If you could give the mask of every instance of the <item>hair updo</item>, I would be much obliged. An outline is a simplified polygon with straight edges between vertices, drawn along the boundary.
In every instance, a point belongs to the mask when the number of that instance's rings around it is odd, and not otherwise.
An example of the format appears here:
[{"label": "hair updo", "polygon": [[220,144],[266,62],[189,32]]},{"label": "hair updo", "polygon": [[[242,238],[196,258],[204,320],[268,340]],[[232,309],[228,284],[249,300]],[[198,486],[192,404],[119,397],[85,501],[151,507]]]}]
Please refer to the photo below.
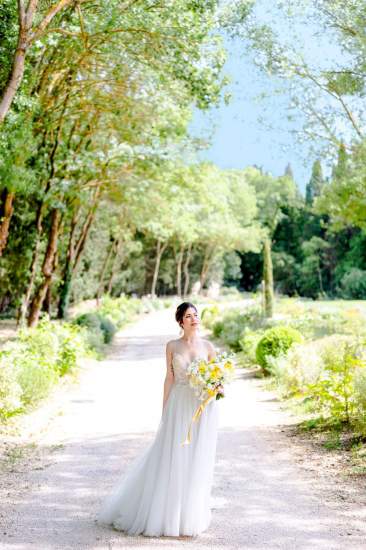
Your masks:
[{"label": "hair updo", "polygon": [[183,302],[177,307],[175,315],[175,318],[179,325],[182,326],[183,322],[184,315],[188,308],[193,308],[197,313],[198,311],[195,305],[189,302]]}]

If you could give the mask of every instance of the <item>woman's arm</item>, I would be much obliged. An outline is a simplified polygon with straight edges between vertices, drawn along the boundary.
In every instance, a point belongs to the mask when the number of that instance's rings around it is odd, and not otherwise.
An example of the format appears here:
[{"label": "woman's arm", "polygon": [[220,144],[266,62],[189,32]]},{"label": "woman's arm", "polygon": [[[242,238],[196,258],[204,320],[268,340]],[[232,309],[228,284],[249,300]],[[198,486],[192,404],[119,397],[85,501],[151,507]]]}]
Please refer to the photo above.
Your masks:
[{"label": "woman's arm", "polygon": [[171,389],[171,387],[174,381],[174,372],[172,362],[173,357],[172,348],[172,343],[168,341],[166,348],[166,374],[164,383],[163,404],[163,411]]}]

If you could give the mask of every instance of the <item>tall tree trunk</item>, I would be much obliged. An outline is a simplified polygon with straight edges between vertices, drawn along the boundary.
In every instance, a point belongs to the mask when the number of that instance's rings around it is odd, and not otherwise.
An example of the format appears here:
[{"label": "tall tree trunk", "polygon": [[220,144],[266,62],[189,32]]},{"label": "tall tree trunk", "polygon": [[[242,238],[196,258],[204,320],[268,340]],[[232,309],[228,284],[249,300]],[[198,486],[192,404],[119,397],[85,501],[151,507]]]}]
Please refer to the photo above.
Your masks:
[{"label": "tall tree trunk", "polygon": [[168,243],[169,242],[167,242],[163,244],[162,243],[160,239],[158,239],[156,249],[156,254],[154,271],[152,285],[151,290],[151,294],[154,298],[156,295],[156,288],[157,284],[160,265],[161,259],[164,252],[167,247]]},{"label": "tall tree trunk", "polygon": [[100,194],[100,187],[99,185],[95,192],[92,205],[85,219],[76,243],[75,241],[75,237],[78,218],[78,212],[75,211],[71,222],[69,242],[65,265],[59,292],[59,300],[57,318],[62,319],[67,318],[67,311],[70,299],[72,284],[72,279],[75,273],[85,246],[90,229],[94,220]]},{"label": "tall tree trunk", "polygon": [[59,291],[59,300],[57,312],[57,319],[67,319],[67,311],[69,303],[71,291],[72,272],[72,268],[71,263],[67,261],[64,271],[61,285]]},{"label": "tall tree trunk", "polygon": [[53,209],[51,217],[51,225],[48,243],[46,252],[42,268],[43,280],[39,286],[33,298],[30,309],[30,313],[28,319],[28,326],[32,327],[37,324],[42,306],[48,289],[51,283],[52,278],[55,266],[55,257],[57,253],[57,247],[59,230],[61,218],[61,212],[57,209]]},{"label": "tall tree trunk", "polygon": [[269,237],[267,237],[264,242],[263,251],[263,269],[264,291],[264,296],[265,316],[270,319],[273,315],[273,271],[271,253],[271,242]]},{"label": "tall tree trunk", "polygon": [[7,83],[4,89],[0,103],[0,124],[3,122],[10,108],[23,77],[26,52],[29,45],[29,42],[26,15],[22,0],[18,0],[18,17],[19,27],[17,47],[15,53],[11,72]]},{"label": "tall tree trunk", "polygon": [[186,253],[186,257],[183,268],[184,276],[184,284],[183,295],[185,299],[188,296],[190,279],[189,269],[190,259],[191,261],[192,244],[190,244],[188,248]]},{"label": "tall tree trunk", "polygon": [[2,198],[0,213],[0,258],[6,246],[9,233],[10,222],[13,212],[13,204],[15,196],[15,192],[10,192],[6,187],[2,193]]},{"label": "tall tree trunk", "polygon": [[203,289],[203,287],[206,281],[210,266],[211,266],[213,249],[212,247],[207,247],[205,252],[202,266],[200,276],[200,293]]},{"label": "tall tree trunk", "polygon": [[177,294],[178,296],[182,296],[182,267],[184,251],[184,247],[182,244],[177,255],[177,260],[176,269],[177,267],[176,276],[176,286]]},{"label": "tall tree trunk", "polygon": [[48,287],[46,293],[42,309],[44,311],[42,312],[46,312],[51,318],[51,312],[52,292],[52,287],[51,289],[52,282],[51,282]]},{"label": "tall tree trunk", "polygon": [[30,276],[26,292],[24,297],[22,303],[20,310],[20,315],[17,321],[17,324],[22,326],[24,325],[27,314],[30,299],[33,289],[37,268],[40,249],[41,241],[42,230],[43,210],[43,203],[40,203],[38,207],[36,219],[36,239],[30,269]]},{"label": "tall tree trunk", "polygon": [[0,101],[0,124],[3,122],[11,106],[17,91],[23,78],[24,73],[26,53],[33,41],[40,37],[56,14],[66,7],[67,7],[75,0],[60,0],[49,9],[44,17],[38,24],[36,28],[32,30],[33,21],[38,7],[38,0],[29,0],[26,8],[23,0],[18,0],[18,18],[19,26],[17,47],[15,53],[11,72],[7,83],[3,91]]},{"label": "tall tree trunk", "polygon": [[123,239],[121,236],[116,243],[116,253],[114,257],[113,256],[111,271],[110,276],[107,287],[107,293],[110,295],[112,291],[114,278],[117,270],[118,264],[118,259],[120,259],[121,249],[123,243]]},{"label": "tall tree trunk", "polygon": [[99,304],[99,302],[100,298],[103,293],[105,286],[104,279],[110,259],[112,256],[115,245],[115,240],[112,240],[109,250],[105,258],[102,268],[100,276],[99,283],[97,290],[96,296],[97,300],[97,304]]},{"label": "tall tree trunk", "polygon": [[322,275],[320,265],[318,264],[317,268],[319,284],[320,289],[320,293],[323,297],[324,294],[324,291]]},{"label": "tall tree trunk", "polygon": [[74,239],[77,225],[78,217],[78,210],[75,210],[72,217],[70,228],[68,247],[65,261],[61,284],[59,290],[59,297],[58,310],[57,315],[58,319],[63,319],[66,317],[71,287],[72,269],[72,264],[74,257],[74,248],[75,250]]}]

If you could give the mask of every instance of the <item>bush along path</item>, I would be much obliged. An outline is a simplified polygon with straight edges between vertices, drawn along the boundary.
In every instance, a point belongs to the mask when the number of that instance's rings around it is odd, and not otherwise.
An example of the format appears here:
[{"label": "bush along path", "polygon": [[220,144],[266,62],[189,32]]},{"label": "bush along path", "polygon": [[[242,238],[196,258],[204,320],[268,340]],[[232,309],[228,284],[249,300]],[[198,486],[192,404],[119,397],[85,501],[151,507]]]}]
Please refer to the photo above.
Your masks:
[{"label": "bush along path", "polygon": [[[250,371],[239,371],[236,379],[227,389],[225,399],[219,400],[220,424],[212,499],[213,513],[210,529],[194,540],[165,538],[127,537],[122,533],[95,525],[95,517],[103,499],[111,490],[130,462],[141,453],[152,440],[161,417],[162,391],[165,372],[164,346],[167,340],[177,335],[172,309],[153,312],[127,327],[115,337],[107,358],[100,362],[94,361],[80,375],[78,386],[74,386],[58,400],[62,414],[55,415],[47,428],[34,439],[38,452],[38,461],[33,460],[28,465],[20,459],[13,468],[8,464],[7,480],[12,479],[18,490],[3,489],[0,502],[0,514],[2,526],[2,550],[34,548],[50,549],[165,548],[188,547],[194,549],[308,549],[363,549],[366,533],[361,503],[337,497],[334,485],[316,471],[300,468],[297,448],[283,431],[294,422],[290,415],[280,408],[274,394],[263,389],[263,381],[253,377]],[[337,494],[345,497],[338,485]]]},{"label": "bush along path", "polygon": [[51,321],[46,315],[35,327],[21,329],[13,339],[3,345],[0,351],[0,420],[7,425],[12,417],[32,410],[47,396],[58,382],[66,375],[70,375],[71,379],[76,379],[83,358],[97,357],[101,358],[105,352],[107,345],[111,343],[116,332],[141,313],[169,305],[171,301],[145,298],[135,299],[124,296],[114,299],[105,296],[101,301],[98,308],[78,315],[70,322]]}]

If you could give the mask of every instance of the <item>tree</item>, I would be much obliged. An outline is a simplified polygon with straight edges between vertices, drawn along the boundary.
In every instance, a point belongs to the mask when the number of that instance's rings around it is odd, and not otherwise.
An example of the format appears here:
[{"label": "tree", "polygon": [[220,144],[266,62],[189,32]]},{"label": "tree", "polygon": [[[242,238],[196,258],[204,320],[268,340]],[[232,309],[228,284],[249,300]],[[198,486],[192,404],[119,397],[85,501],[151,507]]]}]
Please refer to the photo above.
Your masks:
[{"label": "tree", "polygon": [[[223,80],[220,73],[224,60],[223,48],[214,33],[216,3],[180,1],[173,6],[169,4],[159,5],[99,1],[95,3],[79,2],[57,18],[57,26],[46,30],[29,48],[23,82],[12,104],[12,116],[7,118],[2,128],[0,146],[5,153],[0,164],[1,188],[0,252],[4,250],[11,230],[10,222],[17,199],[34,242],[33,251],[26,251],[30,276],[23,278],[23,317],[31,303],[30,323],[36,323],[46,297],[59,292],[54,298],[58,303],[59,315],[65,315],[72,290],[72,281],[76,276],[89,236],[98,217],[98,207],[108,204],[127,212],[132,209],[118,225],[122,234],[111,226],[107,232],[114,242],[105,275],[110,277],[107,286],[111,289],[123,237],[138,220],[135,215],[134,196],[143,192],[157,166],[176,156],[188,138],[187,131],[192,105],[205,108],[219,100]],[[25,187],[32,207],[29,212],[21,199]],[[38,2],[30,2],[27,9],[36,8]],[[103,262],[98,266],[103,272]]]},{"label": "tree", "polygon": [[[218,257],[222,258],[225,253],[231,251],[258,251],[263,234],[259,225],[255,218],[257,211],[257,205],[254,191],[249,182],[246,171],[234,170],[220,170],[211,164],[204,164],[199,167],[199,173],[197,177],[200,209],[197,213],[198,233],[198,240],[203,251],[200,275],[200,290],[204,287],[211,268]],[[225,226],[225,231],[221,230]]]},{"label": "tree", "polygon": [[271,242],[268,236],[264,239],[263,250],[263,271],[264,293],[264,300],[265,316],[270,319],[273,315],[273,271],[271,251]]},{"label": "tree", "polygon": [[[24,14],[19,1],[20,33],[24,30],[23,22],[27,19],[26,40],[29,51],[28,73],[19,105],[15,103],[11,123],[3,128],[4,135],[14,127],[22,126],[22,116],[28,116],[38,150],[36,155],[28,154],[27,163],[41,172],[50,164],[48,177],[56,179],[55,170],[69,165],[68,150],[81,137],[84,147],[89,147],[91,134],[96,135],[103,128],[106,135],[119,122],[119,143],[139,145],[139,155],[152,155],[164,141],[166,150],[185,136],[192,103],[202,109],[218,101],[223,83],[220,73],[225,58],[219,39],[212,32],[215,22],[215,3],[181,1],[173,7],[169,4],[162,7],[154,4],[150,6],[134,2],[123,6],[118,0],[91,2],[63,2],[53,3],[36,28],[30,26],[35,16],[38,2],[30,2]],[[0,254],[5,247],[17,191],[23,182],[14,184],[5,176],[1,184],[2,208],[5,214],[0,224]],[[10,81],[24,73],[24,51],[20,48],[22,63],[16,60]],[[70,9],[57,19],[59,27],[45,29],[53,17],[70,4]],[[10,96],[5,88],[4,102],[8,104]],[[148,121],[149,115],[155,117],[155,122]]]},{"label": "tree", "polygon": [[315,204],[316,210],[321,213],[327,213],[330,217],[331,224],[334,230],[338,230],[350,226],[356,226],[362,229],[366,229],[366,174],[365,170],[366,156],[366,140],[354,147],[354,153],[347,158],[343,149],[340,149],[337,165],[333,171],[334,176],[331,182],[324,187],[322,195],[317,200]]},{"label": "tree", "polygon": [[300,282],[302,290],[312,297],[314,298],[325,297],[325,291],[323,277],[323,268],[326,261],[326,253],[330,245],[323,239],[314,236],[308,241],[304,242],[302,246],[304,254],[304,260],[300,269]]},{"label": "tree", "polygon": [[267,174],[262,173],[255,169],[251,169],[248,173],[248,181],[254,188],[256,193],[258,208],[258,218],[264,229],[263,248],[263,261],[265,278],[264,279],[266,285],[264,290],[265,304],[265,315],[272,315],[273,309],[273,272],[272,261],[268,258],[271,254],[273,236],[278,223],[285,216],[283,208],[287,205],[295,204],[299,199],[296,185],[294,181],[286,176],[275,178]]},{"label": "tree", "polygon": [[294,176],[291,164],[289,162],[286,166],[284,176],[285,176],[294,181]]},{"label": "tree", "polygon": [[[365,46],[363,20],[365,16],[363,2],[348,2],[346,6],[341,0],[329,2],[286,0],[270,7],[271,17],[266,17],[266,9],[258,10],[249,17],[230,27],[232,34],[240,37],[248,55],[252,56],[255,64],[269,77],[267,84],[275,86],[277,96],[281,83],[283,93],[287,101],[287,111],[283,116],[290,122],[299,121],[292,126],[292,131],[301,147],[306,140],[309,150],[319,155],[320,151],[333,159],[341,143],[345,142],[348,151],[352,143],[364,139],[366,128],[365,124],[364,95],[366,74],[364,60]],[[323,54],[324,46],[332,42],[332,53],[325,58]],[[313,48],[307,48],[310,41]],[[271,99],[273,95],[270,91],[268,95]],[[234,3],[232,10],[237,9]]]},{"label": "tree", "polygon": [[333,165],[331,180],[335,181],[346,177],[348,168],[347,164],[347,160],[348,156],[344,143],[342,142],[339,147],[338,152],[337,160],[334,166]]},{"label": "tree", "polygon": [[316,160],[313,164],[311,177],[309,181],[306,186],[306,192],[305,196],[306,204],[310,206],[313,204],[314,198],[320,195],[324,184],[324,181],[321,164],[320,160]]},{"label": "tree", "polygon": [[[51,21],[60,13],[74,4],[74,0],[60,0],[49,5],[46,12],[42,13],[41,3],[37,0],[32,0],[26,3],[22,0],[18,0],[18,36],[17,43],[7,81],[1,91],[0,104],[0,124],[3,122],[8,113],[18,89],[22,81],[24,74],[26,55],[31,46],[44,35]],[[82,3],[90,0],[78,0],[79,8]],[[35,26],[34,22],[37,17],[38,21]],[[10,4],[7,9],[11,9]]]}]

